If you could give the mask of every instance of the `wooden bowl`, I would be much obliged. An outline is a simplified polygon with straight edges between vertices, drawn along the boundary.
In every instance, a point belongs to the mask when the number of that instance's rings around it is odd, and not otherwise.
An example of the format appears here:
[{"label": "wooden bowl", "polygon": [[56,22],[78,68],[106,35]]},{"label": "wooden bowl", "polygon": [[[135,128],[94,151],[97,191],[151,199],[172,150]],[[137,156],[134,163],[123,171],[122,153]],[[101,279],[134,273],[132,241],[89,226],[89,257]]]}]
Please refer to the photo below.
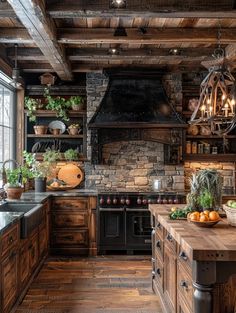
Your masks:
[{"label": "wooden bowl", "polygon": [[208,228],[212,227],[217,224],[217,223],[221,221],[221,218],[215,221],[208,221],[204,222],[198,221],[193,221],[189,218],[187,218],[188,222],[192,223],[197,226],[199,227],[203,227]]}]

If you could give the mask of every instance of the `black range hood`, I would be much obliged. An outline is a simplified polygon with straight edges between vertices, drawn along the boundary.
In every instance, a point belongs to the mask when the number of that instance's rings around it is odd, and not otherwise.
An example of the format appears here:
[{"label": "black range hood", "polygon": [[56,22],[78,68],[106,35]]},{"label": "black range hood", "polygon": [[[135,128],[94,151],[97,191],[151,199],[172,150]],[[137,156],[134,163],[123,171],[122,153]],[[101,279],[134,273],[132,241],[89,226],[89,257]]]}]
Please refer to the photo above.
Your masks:
[{"label": "black range hood", "polygon": [[166,157],[169,161],[165,163],[175,164],[180,162],[182,158],[180,146],[183,146],[184,138],[184,130],[187,126],[168,100],[163,87],[162,82],[163,73],[150,71],[145,72],[141,71],[118,71],[114,72],[108,72],[109,78],[109,82],[107,90],[96,112],[90,121],[88,126],[91,130],[92,163],[96,164],[103,163],[102,150],[103,145],[109,143],[117,141],[131,141],[136,140],[155,141],[164,144]]},{"label": "black range hood", "polygon": [[186,124],[175,110],[168,100],[162,84],[162,73],[133,71],[123,71],[119,72],[108,72],[109,82],[107,90],[95,114],[89,123],[89,128],[117,128],[132,127],[130,128],[151,127],[185,127]]}]

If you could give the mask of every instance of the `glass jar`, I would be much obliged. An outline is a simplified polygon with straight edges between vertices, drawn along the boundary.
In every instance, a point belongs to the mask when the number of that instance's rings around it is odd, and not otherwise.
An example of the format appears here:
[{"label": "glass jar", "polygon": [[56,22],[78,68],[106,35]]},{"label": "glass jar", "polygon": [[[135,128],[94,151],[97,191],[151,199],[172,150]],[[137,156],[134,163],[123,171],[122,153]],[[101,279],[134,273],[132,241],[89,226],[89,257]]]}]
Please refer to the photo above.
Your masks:
[{"label": "glass jar", "polygon": [[197,142],[192,142],[192,146],[191,149],[192,147],[191,151],[192,149],[192,154],[196,154],[197,152]]}]

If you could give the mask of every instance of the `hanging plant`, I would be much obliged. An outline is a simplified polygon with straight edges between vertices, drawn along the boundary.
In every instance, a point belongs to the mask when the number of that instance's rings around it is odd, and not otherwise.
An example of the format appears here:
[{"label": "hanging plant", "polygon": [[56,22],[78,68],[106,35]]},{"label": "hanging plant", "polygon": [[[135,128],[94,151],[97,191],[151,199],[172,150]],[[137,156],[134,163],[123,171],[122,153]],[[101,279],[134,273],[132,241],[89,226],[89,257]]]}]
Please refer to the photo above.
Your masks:
[{"label": "hanging plant", "polygon": [[47,103],[46,107],[49,111],[50,110],[56,111],[56,116],[60,118],[65,121],[69,121],[68,112],[68,111],[71,107],[71,103],[64,98],[59,96],[55,97],[52,97],[49,92],[49,88],[45,88],[44,93],[45,99],[46,97]]},{"label": "hanging plant", "polygon": [[36,116],[34,115],[37,108],[37,100],[33,98],[27,97],[25,97],[24,103],[25,107],[27,110],[27,116],[29,117],[29,121],[34,122],[36,121]]}]

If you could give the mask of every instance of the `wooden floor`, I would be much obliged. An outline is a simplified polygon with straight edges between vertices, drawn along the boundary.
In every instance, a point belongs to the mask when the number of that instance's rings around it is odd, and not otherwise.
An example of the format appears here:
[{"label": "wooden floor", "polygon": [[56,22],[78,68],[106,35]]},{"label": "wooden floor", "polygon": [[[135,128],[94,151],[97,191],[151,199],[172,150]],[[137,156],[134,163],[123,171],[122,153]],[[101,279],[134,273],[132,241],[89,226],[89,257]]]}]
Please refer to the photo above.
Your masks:
[{"label": "wooden floor", "polygon": [[38,275],[33,282],[24,299],[16,311],[18,313],[119,313],[162,313],[157,297],[153,293],[151,287],[151,275],[150,256],[109,256],[103,257],[101,256],[96,258],[70,259],[49,258]]}]

